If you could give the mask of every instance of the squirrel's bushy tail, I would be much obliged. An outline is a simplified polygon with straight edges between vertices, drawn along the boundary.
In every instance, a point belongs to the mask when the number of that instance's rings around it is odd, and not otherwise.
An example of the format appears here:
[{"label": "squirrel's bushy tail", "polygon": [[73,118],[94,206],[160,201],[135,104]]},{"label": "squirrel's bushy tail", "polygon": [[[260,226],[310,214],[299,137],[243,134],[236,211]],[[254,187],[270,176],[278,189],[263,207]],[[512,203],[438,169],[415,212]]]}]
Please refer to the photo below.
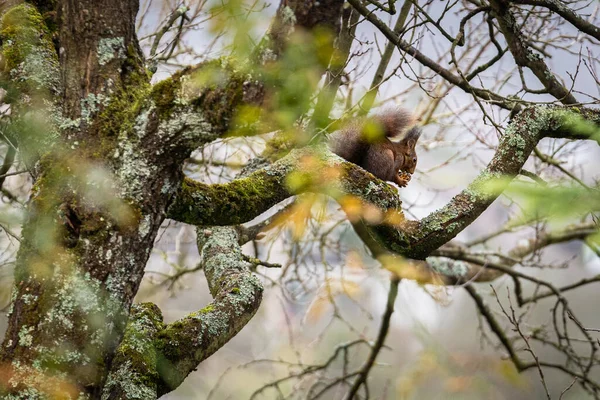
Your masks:
[{"label": "squirrel's bushy tail", "polygon": [[387,138],[394,138],[399,136],[406,131],[407,128],[415,123],[415,116],[410,112],[401,108],[392,108],[384,111],[371,117],[377,121],[382,127]]},{"label": "squirrel's bushy tail", "polygon": [[407,128],[414,124],[415,119],[412,113],[402,108],[390,108],[380,113],[364,118],[354,120],[338,131],[331,134],[329,140],[329,146],[332,151],[341,157],[353,163],[359,164],[369,147],[371,141],[367,140],[363,135],[363,131],[366,124],[370,121],[374,121],[381,126],[381,128],[386,138],[396,138],[403,134]]}]

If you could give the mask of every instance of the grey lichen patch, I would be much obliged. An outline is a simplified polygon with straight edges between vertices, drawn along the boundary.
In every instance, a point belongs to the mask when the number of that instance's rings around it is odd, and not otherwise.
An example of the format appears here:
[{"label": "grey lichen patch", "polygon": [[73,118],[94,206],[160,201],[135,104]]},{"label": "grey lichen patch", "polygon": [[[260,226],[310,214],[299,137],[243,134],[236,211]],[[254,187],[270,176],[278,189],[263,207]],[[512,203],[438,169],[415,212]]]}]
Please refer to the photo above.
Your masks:
[{"label": "grey lichen patch", "polygon": [[283,23],[287,25],[294,25],[297,21],[295,13],[290,7],[286,5],[282,10],[281,14]]},{"label": "grey lichen patch", "polygon": [[503,141],[507,141],[516,145],[520,142],[515,140],[516,136],[522,139],[529,138],[541,138],[544,133],[549,129],[554,115],[553,110],[545,106],[536,106],[538,107],[529,108],[520,112],[505,130],[500,145],[501,148]]},{"label": "grey lichen patch", "polygon": [[461,226],[456,220],[459,218],[460,214],[458,209],[453,207],[444,207],[437,212],[428,216],[421,221],[422,231],[425,232],[446,231],[451,224],[452,226],[452,230],[456,230]]},{"label": "grey lichen patch", "polygon": [[[54,279],[57,290],[52,294],[51,298],[54,304],[49,310],[40,325],[42,329],[47,326],[51,326],[56,329],[68,332],[77,325],[85,331],[93,332],[90,339],[90,345],[102,348],[107,340],[113,332],[114,326],[111,322],[106,324],[106,320],[113,320],[121,315],[122,311],[121,303],[112,295],[105,292],[101,282],[91,277],[89,273],[82,274],[72,271],[68,275],[57,274]],[[40,360],[53,360],[71,364],[74,359],[82,365],[90,361],[88,356],[82,352],[73,352],[69,354],[56,355],[55,351],[49,350],[45,353],[40,353]],[[68,341],[67,337],[63,338],[57,337],[56,340]]]},{"label": "grey lichen patch", "polygon": [[125,42],[123,37],[116,37],[112,38],[103,38],[99,40],[97,52],[98,61],[101,66],[105,65],[111,61],[115,59],[122,60],[126,58],[126,53]]},{"label": "grey lichen patch", "polygon": [[524,162],[524,151],[526,144],[525,140],[522,136],[518,135],[510,135],[507,139],[508,145],[512,147],[512,150],[517,158],[518,162]]},{"label": "grey lichen patch", "polygon": [[36,295],[29,294],[25,294],[21,296],[21,300],[22,299],[24,304],[28,305],[32,305],[37,300],[38,296]]},{"label": "grey lichen patch", "polygon": [[18,335],[19,339],[19,342],[18,342],[20,346],[27,346],[25,347],[31,346],[31,345],[33,341],[33,337],[31,333],[34,331],[34,327],[25,325],[23,325],[20,330]]},{"label": "grey lichen patch", "polygon": [[217,134],[214,130],[212,124],[205,119],[201,111],[186,108],[173,113],[167,120],[163,120],[158,127],[157,134],[160,138],[171,143],[171,146],[177,146],[186,143],[194,142],[207,143],[217,138]]},{"label": "grey lichen patch", "polygon": [[157,167],[152,164],[147,155],[141,151],[137,143],[131,140],[125,132],[119,137],[119,147],[113,156],[122,160],[117,173],[120,182],[121,192],[121,198],[129,198],[139,200],[143,200],[145,182],[156,172]]},{"label": "grey lichen patch", "polygon": [[139,224],[138,229],[139,236],[143,238],[147,236],[150,231],[151,227],[151,217],[150,215],[146,215]]},{"label": "grey lichen patch", "polygon": [[426,260],[432,270],[444,276],[451,277],[457,277],[461,278],[467,276],[469,269],[468,264],[462,261],[458,261],[446,258],[440,257],[430,257],[426,259]]},{"label": "grey lichen patch", "polygon": [[32,47],[25,57],[24,61],[11,71],[10,70],[11,78],[18,81],[28,81],[33,84],[38,89],[49,89],[55,92],[59,86],[59,73],[58,66],[52,52],[44,47]]},{"label": "grey lichen patch", "polygon": [[[105,385],[108,388],[118,387],[123,393],[126,399],[141,400],[157,399],[157,395],[155,387],[149,386],[145,384],[145,377],[133,369],[131,361],[127,361],[119,365],[119,368],[111,373]],[[102,396],[102,400],[112,399],[110,391],[105,390]]]},{"label": "grey lichen patch", "polygon": [[[129,140],[142,139],[148,135],[148,125],[152,117],[154,112],[156,111],[156,107],[153,101],[147,101],[144,107],[135,119],[135,122],[133,128],[133,132],[136,138],[132,138]],[[121,140],[125,140],[127,132],[123,132],[121,136]]]},{"label": "grey lichen patch", "polygon": [[[17,394],[10,394],[3,399],[7,400],[40,400],[48,398],[44,393],[34,388],[27,388],[22,390]],[[15,385],[16,387],[16,382]]]},{"label": "grey lichen patch", "polygon": [[219,337],[227,334],[230,330],[231,322],[230,315],[220,310],[215,310],[210,312],[202,314],[202,320],[206,327],[208,334],[214,338],[207,338],[210,340],[214,340]]},{"label": "grey lichen patch", "polygon": [[81,119],[89,124],[91,122],[92,118],[101,108],[107,106],[110,99],[102,93],[98,94],[90,93],[89,95],[81,100]]}]

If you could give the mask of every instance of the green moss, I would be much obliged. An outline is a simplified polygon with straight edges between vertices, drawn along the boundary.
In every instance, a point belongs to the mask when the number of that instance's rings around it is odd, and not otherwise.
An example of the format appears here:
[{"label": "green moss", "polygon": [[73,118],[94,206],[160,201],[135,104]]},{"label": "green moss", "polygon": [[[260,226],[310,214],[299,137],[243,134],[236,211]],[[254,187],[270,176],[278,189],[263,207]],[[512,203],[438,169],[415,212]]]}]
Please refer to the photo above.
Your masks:
[{"label": "green moss", "polygon": [[113,365],[119,367],[112,370],[107,380],[106,386],[107,390],[114,389],[124,391],[129,398],[149,398],[156,395],[156,387],[159,380],[157,365],[160,361],[161,356],[157,353],[154,343],[156,333],[164,327],[160,309],[152,303],[144,303],[133,306],[129,322],[125,331],[124,337],[116,353]]},{"label": "green moss", "polygon": [[208,185],[189,179],[184,179],[177,198],[178,202],[171,207],[168,213],[183,221],[211,221],[215,222],[222,221],[229,223],[241,223],[253,218],[259,210],[270,208],[274,196],[282,200],[290,195],[281,184],[281,176],[268,176],[272,172],[268,170],[261,170],[245,178],[238,179],[227,184],[220,184]]},{"label": "green moss", "polygon": [[282,134],[277,134],[272,138],[266,142],[266,146],[261,156],[268,160],[273,161],[277,160],[288,154],[290,150],[294,147],[293,138],[290,134],[280,133]]},{"label": "green moss", "polygon": [[189,78],[182,86],[182,99],[190,101],[194,105],[201,109],[205,118],[215,129],[218,134],[222,134],[228,131],[238,106],[242,103],[244,95],[244,83],[249,77],[238,72],[227,57],[203,63],[193,70],[187,70]]},{"label": "green moss", "polygon": [[205,314],[211,312],[213,312],[215,309],[214,305],[210,304],[200,310],[199,311],[200,314]]},{"label": "green moss", "polygon": [[181,83],[180,79],[168,78],[153,86],[150,95],[150,97],[153,101],[157,109],[158,114],[161,120],[166,120],[172,115],[173,111],[177,105],[178,94],[181,88]]},{"label": "green moss", "polygon": [[101,136],[106,139],[102,146],[108,146],[112,150],[115,143],[112,139],[117,137],[120,132],[131,130],[135,124],[135,120],[146,100],[150,89],[150,85],[145,75],[141,75],[137,73],[132,73],[124,84],[124,88],[120,88],[111,98],[108,104],[100,114],[97,119],[97,128]]},{"label": "green moss", "polygon": [[2,58],[4,62],[4,72],[15,81],[20,82],[19,89],[29,91],[41,89],[56,89],[58,85],[58,60],[49,30],[46,26],[43,18],[35,8],[27,4],[22,4],[12,8],[4,14],[0,22],[0,36],[2,40]]}]

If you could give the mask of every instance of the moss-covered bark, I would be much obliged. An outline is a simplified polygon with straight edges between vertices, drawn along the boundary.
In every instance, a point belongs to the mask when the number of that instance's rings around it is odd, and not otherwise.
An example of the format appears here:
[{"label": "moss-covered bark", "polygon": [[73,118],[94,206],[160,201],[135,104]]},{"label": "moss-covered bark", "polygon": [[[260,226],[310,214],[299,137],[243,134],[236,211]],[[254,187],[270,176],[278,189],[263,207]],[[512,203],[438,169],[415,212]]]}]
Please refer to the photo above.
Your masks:
[{"label": "moss-covered bark", "polygon": [[167,325],[163,324],[160,310],[150,303],[134,306],[125,335],[118,349],[102,398],[107,400],[154,399],[174,389],[205,359],[211,355],[239,332],[253,316],[260,305],[263,288],[261,283],[251,272],[241,253],[238,231],[231,227],[200,229],[198,233],[198,247],[203,256],[202,264],[214,300],[204,308],[180,320]]},{"label": "moss-covered bark", "polygon": [[[137,1],[60,1],[18,5],[0,0],[2,51],[2,84],[9,92],[15,136],[38,132],[43,134],[31,154],[35,180],[16,268],[16,280],[8,327],[0,355],[10,375],[10,385],[0,388],[1,395],[31,399],[52,397],[57,393],[79,398],[152,398],[175,387],[201,360],[210,355],[249,320],[260,303],[260,286],[241,263],[234,264],[240,273],[225,282],[215,263],[213,287],[220,287],[214,306],[175,325],[163,327],[159,311],[149,306],[135,308],[127,331],[131,303],[136,293],[157,232],[175,191],[182,185],[182,162],[195,149],[227,132],[239,104],[260,104],[264,94],[262,81],[237,70],[225,60],[213,61],[188,69],[155,86],[151,86],[134,30]],[[194,334],[198,320],[202,320],[203,342],[195,341],[195,351],[181,355],[175,343]],[[48,21],[34,6],[57,8],[57,27],[47,28]],[[198,84],[195,78],[207,72],[219,72],[219,81]],[[340,10],[327,6],[321,19],[336,21]],[[294,17],[294,8],[287,7],[289,31],[304,20]],[[116,354],[115,366],[107,384],[105,378]],[[139,337],[138,330],[157,340]],[[226,312],[230,313],[226,322],[219,318]],[[25,147],[34,140],[21,140]],[[60,59],[54,48],[61,48]],[[177,366],[172,372],[165,365]],[[176,342],[164,341],[171,336]]]},{"label": "moss-covered bark", "polygon": [[157,399],[157,390],[160,379],[158,368],[163,358],[156,348],[156,336],[164,327],[161,310],[155,305],[150,303],[145,303],[132,306],[127,327],[123,338],[117,350],[110,373],[103,391],[102,400],[115,400],[119,399],[128,400],[136,399],[143,400]]},{"label": "moss-covered bark", "polygon": [[[227,184],[209,185],[187,180],[180,189],[174,202],[169,210],[169,216],[174,219],[197,224],[215,223],[225,225],[249,221],[284,199],[287,191],[290,195],[313,191],[331,195],[343,203],[344,195],[351,195],[375,206],[384,211],[397,210],[399,218],[394,219],[394,223],[384,223],[376,225],[362,223],[363,239],[372,238],[382,247],[396,254],[415,259],[424,259],[441,246],[449,241],[470,224],[501,194],[504,189],[519,172],[535,145],[544,137],[563,137],[584,138],[597,141],[599,136],[600,114],[597,110],[548,107],[526,108],[513,119],[501,140],[498,149],[489,164],[471,184],[442,208],[419,221],[403,220],[400,208],[401,202],[396,191],[386,184],[375,179],[367,172],[332,155],[326,156],[320,149],[295,150],[277,162],[246,177]],[[325,168],[332,168],[341,172],[337,184],[318,185],[320,172]],[[312,178],[300,186],[290,186],[290,181],[284,178],[289,171]],[[306,163],[301,160],[311,156],[321,161],[317,163]],[[250,190],[259,186],[263,192]]]}]

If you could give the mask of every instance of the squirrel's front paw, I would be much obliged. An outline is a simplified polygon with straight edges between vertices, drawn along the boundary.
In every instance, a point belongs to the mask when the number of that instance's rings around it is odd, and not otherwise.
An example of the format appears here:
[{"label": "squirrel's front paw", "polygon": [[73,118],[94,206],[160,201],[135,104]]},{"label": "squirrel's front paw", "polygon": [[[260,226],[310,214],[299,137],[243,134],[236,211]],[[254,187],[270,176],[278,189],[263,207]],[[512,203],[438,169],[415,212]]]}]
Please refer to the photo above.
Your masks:
[{"label": "squirrel's front paw", "polygon": [[408,183],[411,179],[411,174],[403,171],[399,171],[397,177],[396,175],[395,183],[399,185],[398,186],[402,187],[406,187]]}]

